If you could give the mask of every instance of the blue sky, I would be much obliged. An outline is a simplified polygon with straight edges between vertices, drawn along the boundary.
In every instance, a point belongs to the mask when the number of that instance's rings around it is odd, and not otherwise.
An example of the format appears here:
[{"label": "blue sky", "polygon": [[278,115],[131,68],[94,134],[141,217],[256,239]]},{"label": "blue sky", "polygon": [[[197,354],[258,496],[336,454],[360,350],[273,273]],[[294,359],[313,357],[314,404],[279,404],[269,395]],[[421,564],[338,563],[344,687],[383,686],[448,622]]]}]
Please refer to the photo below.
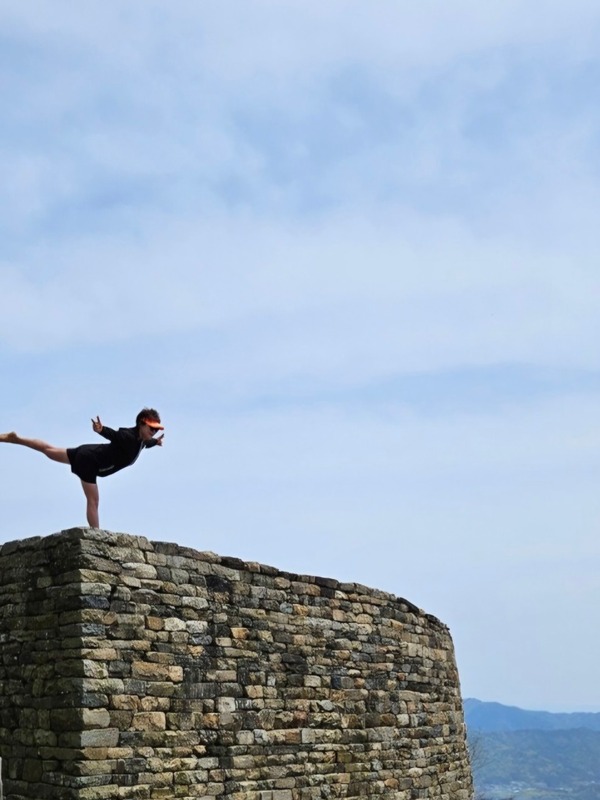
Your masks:
[{"label": "blue sky", "polygon": [[[6,0],[0,7],[0,205],[0,366],[0,426],[68,447],[94,439],[89,418],[98,414],[108,426],[130,425],[142,405],[158,407],[166,425],[165,446],[100,485],[102,526],[272,564],[283,569],[359,581],[406,597],[451,626],[465,696],[551,710],[600,710],[597,688],[598,530],[599,268],[600,7],[588,0],[538,3],[533,0],[356,3],[352,0],[158,3],[152,0],[70,3]],[[0,448],[3,485],[0,542],[50,533],[85,522],[83,495],[70,471],[22,448]]]}]

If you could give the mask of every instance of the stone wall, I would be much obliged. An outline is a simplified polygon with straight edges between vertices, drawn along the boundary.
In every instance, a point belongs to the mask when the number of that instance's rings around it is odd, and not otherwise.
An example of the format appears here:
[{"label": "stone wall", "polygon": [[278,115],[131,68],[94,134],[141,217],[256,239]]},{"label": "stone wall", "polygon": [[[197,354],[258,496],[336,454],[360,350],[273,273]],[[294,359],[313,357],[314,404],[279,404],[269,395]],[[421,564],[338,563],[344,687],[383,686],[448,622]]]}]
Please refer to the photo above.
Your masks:
[{"label": "stone wall", "polygon": [[448,628],[403,599],[359,585],[285,573],[266,566],[126,535],[75,528],[52,536],[0,546],[0,752],[5,800],[99,800],[103,798],[221,798],[234,800],[311,800],[319,798],[370,798],[468,800],[472,793],[459,682]]}]

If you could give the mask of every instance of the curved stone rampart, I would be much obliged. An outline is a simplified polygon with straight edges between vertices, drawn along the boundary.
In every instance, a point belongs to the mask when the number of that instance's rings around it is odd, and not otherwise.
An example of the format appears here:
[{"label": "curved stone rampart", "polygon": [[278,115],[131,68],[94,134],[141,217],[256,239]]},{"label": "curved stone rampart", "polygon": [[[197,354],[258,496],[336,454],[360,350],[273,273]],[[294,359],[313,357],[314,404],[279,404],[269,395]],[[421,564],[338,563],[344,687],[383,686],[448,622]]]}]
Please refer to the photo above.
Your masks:
[{"label": "curved stone rampart", "polygon": [[468,800],[472,792],[459,683],[451,638],[445,625],[405,600],[359,585],[281,572],[273,568],[133,536],[73,528],[48,537],[10,543],[0,547],[0,749],[4,800],[101,800],[105,798],[226,798],[230,800],[316,800],[320,798],[370,798]]}]

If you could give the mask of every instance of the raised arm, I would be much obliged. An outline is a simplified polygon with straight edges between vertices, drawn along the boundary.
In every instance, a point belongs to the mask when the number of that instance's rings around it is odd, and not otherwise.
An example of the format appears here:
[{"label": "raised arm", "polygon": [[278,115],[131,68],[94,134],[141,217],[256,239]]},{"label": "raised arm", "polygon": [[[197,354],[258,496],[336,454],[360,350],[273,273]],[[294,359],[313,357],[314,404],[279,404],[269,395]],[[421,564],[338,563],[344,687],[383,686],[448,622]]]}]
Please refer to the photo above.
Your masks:
[{"label": "raised arm", "polygon": [[112,429],[108,427],[103,425],[98,415],[97,418],[91,420],[94,431],[110,441],[113,441],[117,433]]}]

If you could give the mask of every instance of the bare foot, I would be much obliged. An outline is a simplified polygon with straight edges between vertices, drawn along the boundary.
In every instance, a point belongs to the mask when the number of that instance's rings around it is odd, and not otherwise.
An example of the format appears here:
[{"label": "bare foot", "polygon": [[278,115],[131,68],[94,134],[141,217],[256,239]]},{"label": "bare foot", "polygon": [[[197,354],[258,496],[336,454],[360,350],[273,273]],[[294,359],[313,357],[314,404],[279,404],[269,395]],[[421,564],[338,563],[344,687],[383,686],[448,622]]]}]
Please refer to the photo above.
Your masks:
[{"label": "bare foot", "polygon": [[18,438],[16,432],[10,432],[8,433],[0,434],[0,442],[16,443]]}]

